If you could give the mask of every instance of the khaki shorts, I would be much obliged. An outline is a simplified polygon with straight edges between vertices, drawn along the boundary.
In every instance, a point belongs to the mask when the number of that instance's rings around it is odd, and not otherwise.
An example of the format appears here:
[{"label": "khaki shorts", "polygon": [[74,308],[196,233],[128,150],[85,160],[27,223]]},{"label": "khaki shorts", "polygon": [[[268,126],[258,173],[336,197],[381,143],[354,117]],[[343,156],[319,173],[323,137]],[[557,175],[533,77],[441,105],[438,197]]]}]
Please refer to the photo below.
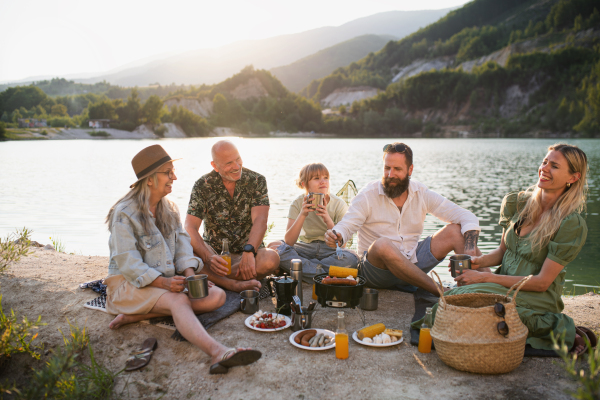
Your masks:
[{"label": "khaki shorts", "polygon": [[168,292],[168,290],[151,286],[147,286],[142,288],[137,288],[126,280],[123,275],[113,275],[105,278],[104,282],[107,286],[107,296],[106,309],[108,313],[116,315],[121,314],[135,315],[136,314],[148,314],[153,308],[160,297],[164,294]]},{"label": "khaki shorts", "polygon": [[[232,271],[236,271],[240,264],[242,259],[243,253],[230,253],[231,259],[231,263]],[[205,243],[206,246],[210,252],[214,255],[218,255],[214,249],[209,245]],[[260,247],[257,252],[257,258],[259,253],[261,253],[268,250],[264,247]],[[232,274],[226,276],[231,277]]]}]

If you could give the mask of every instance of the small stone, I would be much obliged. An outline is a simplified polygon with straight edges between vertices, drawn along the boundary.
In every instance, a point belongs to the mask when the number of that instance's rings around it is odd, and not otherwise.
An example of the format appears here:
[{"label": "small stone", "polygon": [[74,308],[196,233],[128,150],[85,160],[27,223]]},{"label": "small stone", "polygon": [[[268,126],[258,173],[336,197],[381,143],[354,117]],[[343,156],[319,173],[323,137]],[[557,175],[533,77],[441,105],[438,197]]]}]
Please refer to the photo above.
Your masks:
[{"label": "small stone", "polygon": [[53,246],[50,244],[48,244],[44,246],[43,249],[46,250],[55,250]]}]

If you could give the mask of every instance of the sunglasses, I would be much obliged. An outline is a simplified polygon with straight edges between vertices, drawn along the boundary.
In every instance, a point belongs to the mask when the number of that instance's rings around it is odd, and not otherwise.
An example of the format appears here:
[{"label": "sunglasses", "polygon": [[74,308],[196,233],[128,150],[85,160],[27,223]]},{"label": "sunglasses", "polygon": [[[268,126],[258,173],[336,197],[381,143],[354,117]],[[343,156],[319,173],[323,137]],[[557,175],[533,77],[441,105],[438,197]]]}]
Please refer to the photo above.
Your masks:
[{"label": "sunglasses", "polygon": [[[502,335],[506,338],[508,336],[509,332],[509,328],[505,320],[498,322],[497,327],[498,333]],[[496,315],[504,319],[505,317],[506,311],[504,305],[500,303],[496,303],[494,306],[494,311]]]},{"label": "sunglasses", "polygon": [[401,153],[403,153],[407,151],[408,148],[409,147],[404,144],[394,144],[396,145],[391,144],[387,144],[383,147],[383,151],[386,152],[391,148],[393,148],[396,152]]}]

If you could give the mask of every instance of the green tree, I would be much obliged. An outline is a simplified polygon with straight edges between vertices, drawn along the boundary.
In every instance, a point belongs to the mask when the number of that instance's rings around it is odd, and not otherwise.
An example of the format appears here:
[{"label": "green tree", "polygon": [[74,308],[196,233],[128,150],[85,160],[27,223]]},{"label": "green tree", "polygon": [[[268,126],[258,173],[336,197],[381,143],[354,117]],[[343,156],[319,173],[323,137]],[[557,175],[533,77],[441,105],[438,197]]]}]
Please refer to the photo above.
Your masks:
[{"label": "green tree", "polygon": [[583,18],[581,15],[577,15],[574,20],[574,22],[573,31],[577,32],[583,29]]},{"label": "green tree", "polygon": [[594,8],[593,12],[588,19],[587,23],[587,27],[590,28],[590,27],[594,27],[600,24],[600,13],[597,8]]},{"label": "green tree", "polygon": [[141,111],[142,107],[140,101],[138,88],[131,89],[131,91],[126,104],[118,106],[117,105],[116,112],[119,118],[119,126],[120,128],[132,131],[134,129],[140,124],[140,120],[142,116],[142,112]]},{"label": "green tree", "polygon": [[39,105],[35,107],[35,111],[34,116],[36,116],[40,118],[45,118],[47,115],[46,110],[40,105]]},{"label": "green tree", "polygon": [[0,121],[0,139],[4,139],[6,136],[6,126],[4,122]]},{"label": "green tree", "polygon": [[11,120],[9,115],[8,112],[4,111],[2,114],[1,118],[0,116],[0,121],[5,122],[10,122]]},{"label": "green tree", "polygon": [[98,103],[90,104],[88,107],[88,111],[89,119],[115,119],[116,115],[115,110],[115,106],[112,101],[106,99]]},{"label": "green tree", "polygon": [[11,119],[13,123],[17,123],[19,119],[24,118],[18,110],[16,110],[12,112],[12,114]]},{"label": "green tree", "polygon": [[171,109],[171,116],[172,122],[180,126],[188,136],[206,136],[210,130],[209,125],[205,119],[182,107],[173,106]]},{"label": "green tree", "polygon": [[221,126],[229,126],[228,122],[229,116],[229,103],[222,93],[218,93],[213,97],[213,102],[214,124]]},{"label": "green tree", "polygon": [[36,106],[48,97],[40,88],[33,86],[24,86],[22,87],[18,86],[9,88],[0,94],[0,111],[6,111],[11,112],[21,107],[28,109]]},{"label": "green tree", "polygon": [[475,37],[462,44],[457,55],[457,62],[467,61],[485,55],[489,52],[482,38],[480,37]]},{"label": "green tree", "polygon": [[49,97],[45,98],[40,104],[45,110],[47,114],[50,114],[51,113],[51,109],[56,103],[56,102],[53,98]]},{"label": "green tree", "polygon": [[57,104],[53,106],[52,106],[50,114],[53,116],[63,117],[68,115],[66,106],[62,104]]},{"label": "green tree", "polygon": [[163,103],[161,99],[156,95],[151,95],[145,103],[142,109],[142,115],[146,122],[151,124],[156,125],[160,124],[161,111],[163,107]]}]

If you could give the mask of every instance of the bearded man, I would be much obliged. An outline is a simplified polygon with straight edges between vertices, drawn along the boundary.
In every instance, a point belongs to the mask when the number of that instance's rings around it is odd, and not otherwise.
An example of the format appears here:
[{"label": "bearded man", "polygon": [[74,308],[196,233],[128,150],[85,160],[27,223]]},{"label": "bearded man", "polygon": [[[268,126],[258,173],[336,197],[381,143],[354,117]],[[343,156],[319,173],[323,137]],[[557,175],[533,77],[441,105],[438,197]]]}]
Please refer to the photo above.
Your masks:
[{"label": "bearded man", "polygon": [[[436,285],[426,274],[442,261],[451,250],[457,254],[482,255],[477,246],[480,229],[478,219],[473,213],[458,206],[439,194],[428,189],[424,184],[410,179],[413,172],[413,152],[407,144],[397,142],[383,147],[383,178],[379,181],[373,181],[366,185],[352,201],[350,208],[341,221],[325,234],[325,242],[331,247],[335,247],[336,243],[345,243],[358,231],[358,251],[362,256],[362,274],[367,280],[367,286],[376,288],[391,289],[413,292],[419,287],[435,295],[439,295]],[[429,213],[448,224],[431,236],[420,240],[424,227],[425,216]]]}]

